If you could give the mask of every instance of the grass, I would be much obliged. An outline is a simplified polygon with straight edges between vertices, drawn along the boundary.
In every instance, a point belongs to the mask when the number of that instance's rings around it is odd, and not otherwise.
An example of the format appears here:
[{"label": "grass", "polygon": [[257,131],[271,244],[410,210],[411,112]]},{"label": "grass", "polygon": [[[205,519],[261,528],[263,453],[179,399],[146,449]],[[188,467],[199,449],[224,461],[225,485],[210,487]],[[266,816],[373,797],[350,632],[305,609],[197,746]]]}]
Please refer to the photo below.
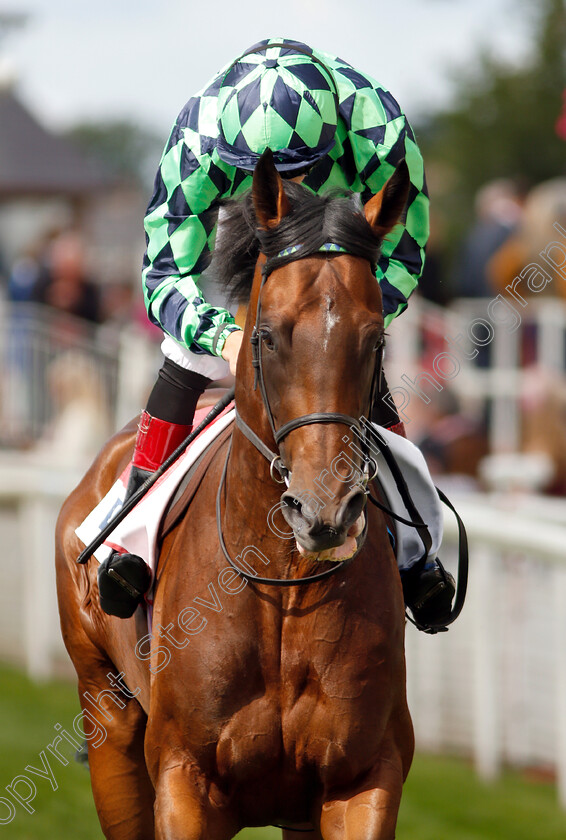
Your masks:
[{"label": "grass", "polygon": [[[29,815],[21,804],[17,806],[16,815],[10,823],[0,825],[0,834],[12,840],[45,840],[68,836],[71,824],[73,840],[98,840],[102,837],[93,803],[88,772],[73,760],[73,747],[60,745],[60,752],[70,762],[66,767],[54,759],[46,748],[58,734],[54,726],[59,723],[66,731],[73,732],[73,720],[80,710],[76,688],[67,682],[53,682],[43,685],[34,684],[13,668],[2,666],[0,672],[0,796],[9,799],[5,788],[18,775],[26,775],[36,781],[37,795],[31,805],[35,812]],[[45,751],[55,778],[56,791],[47,779],[29,774],[25,769],[27,765],[43,770],[40,751]],[[0,801],[0,819],[7,819],[9,815],[6,804]],[[26,798],[25,785],[20,785],[15,788]]]},{"label": "grass", "polygon": [[[72,721],[79,711],[77,695],[73,686],[63,682],[53,682],[43,685],[33,684],[12,667],[0,666],[0,835],[13,840],[42,840],[70,836],[71,825],[73,840],[103,840],[92,801],[88,772],[72,760],[73,748],[69,745],[60,745],[60,752],[70,760],[67,767],[56,761],[47,751],[58,790],[54,789],[47,778],[31,774],[25,769],[27,765],[43,770],[40,754],[56,736],[56,723],[72,734]],[[545,840],[563,840],[566,835],[566,814],[557,807],[555,787],[547,783],[527,780],[520,773],[508,772],[494,785],[486,786],[479,781],[467,763],[456,759],[417,755],[405,788],[397,832],[398,840],[530,840],[544,836]],[[15,777],[24,773],[35,780],[38,794],[31,805],[35,812],[30,815],[18,804],[15,818],[8,824],[9,809],[3,800],[10,799],[5,789]],[[280,831],[274,828],[244,830],[238,840],[280,840]],[[25,795],[24,785],[17,788]]]}]

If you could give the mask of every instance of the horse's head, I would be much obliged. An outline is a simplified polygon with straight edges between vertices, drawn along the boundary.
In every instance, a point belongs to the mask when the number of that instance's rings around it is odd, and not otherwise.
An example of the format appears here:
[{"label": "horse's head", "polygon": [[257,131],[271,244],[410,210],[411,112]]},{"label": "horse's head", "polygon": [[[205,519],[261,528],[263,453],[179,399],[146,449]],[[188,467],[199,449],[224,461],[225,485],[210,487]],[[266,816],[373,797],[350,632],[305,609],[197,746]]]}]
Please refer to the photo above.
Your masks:
[{"label": "horse's head", "polygon": [[383,188],[362,208],[358,198],[347,195],[318,197],[299,185],[282,181],[267,151],[255,169],[251,199],[259,254],[250,299],[246,329],[238,369],[236,403],[242,418],[270,449],[279,453],[284,472],[288,471],[288,486],[282,496],[282,513],[293,530],[299,552],[336,560],[352,555],[356,546],[355,538],[362,530],[365,499],[360,441],[354,425],[362,416],[369,417],[372,393],[380,367],[384,336],[381,293],[374,272],[382,240],[398,221],[406,201],[409,184],[407,167],[403,162]]}]

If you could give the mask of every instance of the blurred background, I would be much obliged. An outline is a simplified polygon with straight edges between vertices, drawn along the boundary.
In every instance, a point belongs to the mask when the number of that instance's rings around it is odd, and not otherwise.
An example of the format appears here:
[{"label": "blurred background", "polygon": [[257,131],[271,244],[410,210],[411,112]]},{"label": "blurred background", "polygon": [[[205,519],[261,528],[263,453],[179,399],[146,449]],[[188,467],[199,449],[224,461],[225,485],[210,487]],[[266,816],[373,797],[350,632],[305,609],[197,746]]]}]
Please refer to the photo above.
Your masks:
[{"label": "blurred background", "polygon": [[[389,329],[386,372],[410,439],[422,447],[437,484],[448,493],[467,525],[471,546],[469,595],[464,613],[447,634],[431,637],[407,629],[408,689],[419,752],[402,807],[399,836],[423,839],[537,837],[544,817],[546,838],[564,837],[566,822],[566,245],[566,10],[563,0],[410,0],[398,4],[350,0],[347,15],[339,0],[288,0],[283,13],[249,0],[198,7],[186,0],[72,3],[55,0],[0,0],[0,544],[0,790],[34,760],[53,736],[53,727],[78,713],[73,673],[60,639],[54,585],[52,537],[57,510],[108,436],[141,410],[160,364],[159,333],[148,324],[141,297],[140,268],[144,245],[142,220],[162,148],[181,105],[222,66],[259,39],[281,34],[338,54],[388,87],[407,113],[424,155],[432,206],[431,235],[424,277],[407,310]],[[17,818],[0,824],[11,838],[50,838],[72,817],[77,837],[99,838],[85,770],[72,763],[63,769],[57,793],[39,785],[35,815],[18,806]],[[456,568],[456,529],[448,517],[442,559]]]}]

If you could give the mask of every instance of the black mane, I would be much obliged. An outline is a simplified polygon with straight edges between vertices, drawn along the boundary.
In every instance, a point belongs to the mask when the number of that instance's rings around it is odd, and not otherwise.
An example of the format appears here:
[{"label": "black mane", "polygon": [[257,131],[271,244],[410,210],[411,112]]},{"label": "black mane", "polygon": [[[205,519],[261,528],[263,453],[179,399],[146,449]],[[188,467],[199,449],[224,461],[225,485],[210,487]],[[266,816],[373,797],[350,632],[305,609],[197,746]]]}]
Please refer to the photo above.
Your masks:
[{"label": "black mane", "polygon": [[[271,261],[286,248],[301,244],[300,257],[318,252],[322,245],[329,242],[342,246],[351,254],[365,258],[375,265],[379,256],[381,241],[366,220],[358,195],[345,191],[331,191],[322,196],[316,196],[298,183],[284,181],[284,188],[291,205],[291,211],[273,231],[258,230],[250,189],[239,199],[233,199],[223,202],[218,234],[210,268],[231,301],[248,302],[255,268],[260,251]],[[283,257],[281,263],[289,261]]]}]

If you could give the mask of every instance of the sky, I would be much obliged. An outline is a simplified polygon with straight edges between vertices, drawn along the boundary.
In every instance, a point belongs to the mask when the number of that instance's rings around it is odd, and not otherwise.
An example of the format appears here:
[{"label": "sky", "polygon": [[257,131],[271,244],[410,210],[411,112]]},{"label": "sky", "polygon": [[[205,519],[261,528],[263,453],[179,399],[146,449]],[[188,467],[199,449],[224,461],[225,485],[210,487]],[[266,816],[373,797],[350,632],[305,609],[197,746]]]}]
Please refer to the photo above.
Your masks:
[{"label": "sky", "polygon": [[25,27],[9,32],[0,42],[0,63],[17,77],[17,93],[45,126],[59,131],[79,121],[130,119],[166,137],[180,108],[217,70],[258,40],[274,36],[291,37],[331,53],[337,54],[390,89],[411,120],[449,101],[454,70],[469,67],[481,46],[518,63],[529,53],[529,0],[283,0],[276,3],[265,0],[153,0],[0,0],[0,12],[20,12],[29,15]]}]

